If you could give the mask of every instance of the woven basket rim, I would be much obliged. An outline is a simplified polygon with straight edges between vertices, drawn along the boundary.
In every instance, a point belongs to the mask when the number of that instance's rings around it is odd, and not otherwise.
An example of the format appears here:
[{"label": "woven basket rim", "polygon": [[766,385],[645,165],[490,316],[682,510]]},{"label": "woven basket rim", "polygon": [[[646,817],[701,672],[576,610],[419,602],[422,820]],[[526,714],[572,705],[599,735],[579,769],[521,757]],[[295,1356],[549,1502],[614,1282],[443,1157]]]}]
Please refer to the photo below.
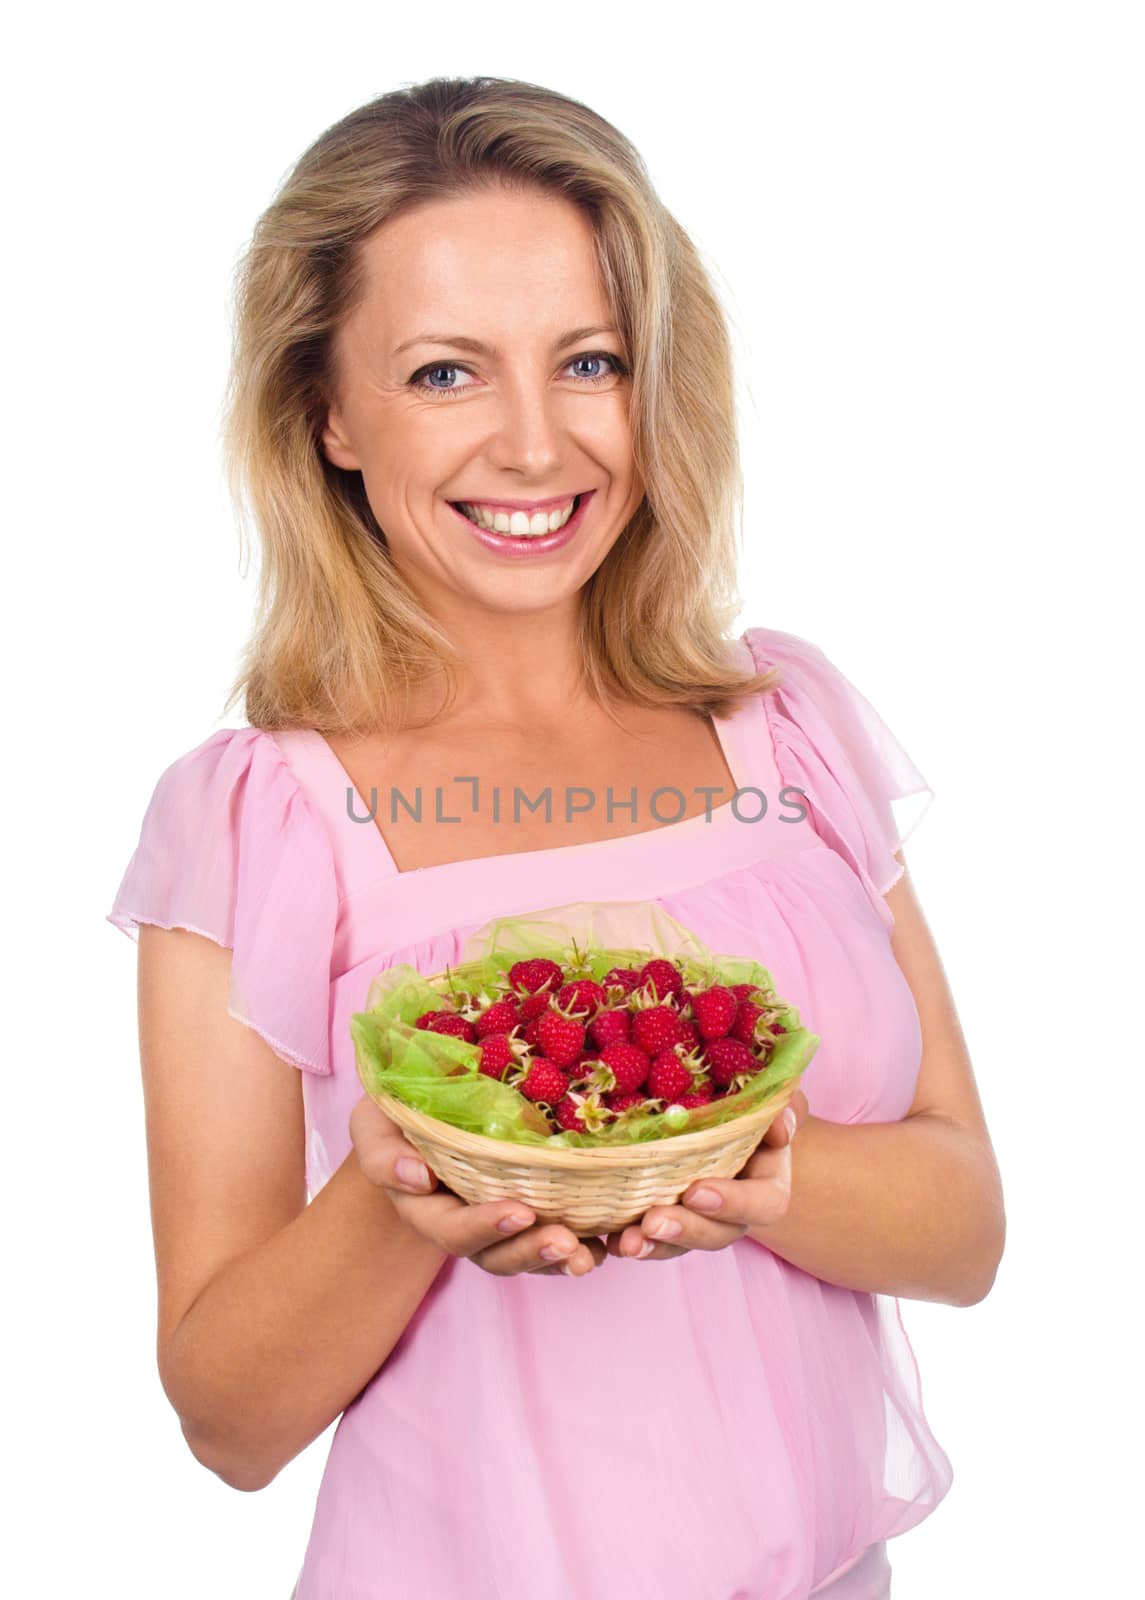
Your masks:
[{"label": "woven basket rim", "polygon": [[455,1127],[405,1104],[384,1090],[369,1090],[370,1097],[400,1126],[461,1155],[481,1161],[496,1161],[553,1170],[576,1171],[630,1167],[637,1156],[643,1165],[671,1165],[719,1146],[733,1133],[740,1134],[766,1122],[768,1126],[791,1099],[799,1083],[798,1076],[781,1084],[773,1096],[751,1111],[711,1127],[652,1140],[592,1148],[558,1147],[553,1149],[499,1139]]}]

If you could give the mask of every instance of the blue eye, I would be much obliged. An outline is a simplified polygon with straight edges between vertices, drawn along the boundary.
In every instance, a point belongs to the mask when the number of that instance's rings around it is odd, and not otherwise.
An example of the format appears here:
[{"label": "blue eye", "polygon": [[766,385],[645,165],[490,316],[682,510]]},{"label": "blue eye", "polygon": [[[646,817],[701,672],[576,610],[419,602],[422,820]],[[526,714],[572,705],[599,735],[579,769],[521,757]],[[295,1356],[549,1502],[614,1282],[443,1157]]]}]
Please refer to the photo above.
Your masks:
[{"label": "blue eye", "polygon": [[[436,362],[418,369],[408,381],[408,387],[434,398],[450,398],[474,385],[440,385],[427,380],[445,374],[470,373],[471,369],[461,363],[451,362]],[[608,352],[590,352],[573,357],[565,367],[586,363],[608,363],[610,370],[594,375],[577,375],[575,381],[579,384],[587,387],[598,385],[618,376],[628,376],[629,369],[620,357]]]},{"label": "blue eye", "polygon": [[439,363],[420,370],[410,381],[412,385],[430,393],[449,393],[456,392],[456,386],[442,387],[423,381],[440,374],[455,373],[465,370],[455,363]]},{"label": "blue eye", "polygon": [[[576,357],[570,365],[574,365],[580,363],[600,362],[606,360],[611,360],[608,356],[597,354],[593,354]],[[582,373],[577,375],[582,378],[588,377],[588,381],[598,381],[600,374],[595,378]]]}]

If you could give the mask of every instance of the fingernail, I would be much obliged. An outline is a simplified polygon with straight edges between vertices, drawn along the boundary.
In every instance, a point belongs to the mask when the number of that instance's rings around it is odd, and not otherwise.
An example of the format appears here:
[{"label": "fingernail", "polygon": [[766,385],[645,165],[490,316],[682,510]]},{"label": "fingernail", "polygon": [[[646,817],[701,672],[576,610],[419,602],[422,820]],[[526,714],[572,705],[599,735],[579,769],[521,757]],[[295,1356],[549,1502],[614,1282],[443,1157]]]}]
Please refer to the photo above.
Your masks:
[{"label": "fingernail", "polygon": [[722,1197],[718,1192],[708,1188],[700,1188],[689,1197],[687,1203],[692,1206],[702,1211],[716,1211],[722,1204]]},{"label": "fingernail", "polygon": [[395,1166],[398,1180],[405,1186],[412,1189],[426,1191],[430,1188],[430,1178],[428,1170],[424,1163],[410,1158],[400,1158]]},{"label": "fingernail", "polygon": [[514,1232],[528,1225],[528,1218],[518,1215],[508,1215],[500,1220],[497,1225],[497,1231],[504,1233]]},{"label": "fingernail", "polygon": [[783,1114],[783,1119],[787,1132],[789,1141],[794,1137],[797,1126],[797,1117],[795,1112],[792,1107],[787,1107]]},{"label": "fingernail", "polygon": [[655,1242],[650,1238],[644,1240],[637,1254],[637,1259],[645,1258],[653,1252],[655,1248]]},{"label": "fingernail", "polygon": [[571,1276],[577,1276],[581,1274],[575,1272],[571,1263],[565,1263],[561,1268],[562,1273]]},{"label": "fingernail", "polygon": [[682,1231],[682,1226],[680,1222],[672,1219],[663,1219],[647,1229],[651,1238],[667,1240],[677,1237]]},{"label": "fingernail", "polygon": [[571,1254],[575,1247],[564,1243],[553,1245],[547,1245],[540,1250],[541,1258],[547,1261],[558,1261]]}]

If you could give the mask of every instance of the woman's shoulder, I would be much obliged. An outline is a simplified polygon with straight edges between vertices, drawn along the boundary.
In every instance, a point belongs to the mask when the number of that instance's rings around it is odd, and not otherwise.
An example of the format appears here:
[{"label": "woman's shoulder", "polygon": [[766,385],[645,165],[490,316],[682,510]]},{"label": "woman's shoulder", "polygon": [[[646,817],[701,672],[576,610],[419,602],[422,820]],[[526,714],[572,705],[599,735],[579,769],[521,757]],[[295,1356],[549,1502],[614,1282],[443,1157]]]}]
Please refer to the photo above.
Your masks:
[{"label": "woman's shoulder", "polygon": [[177,785],[206,780],[214,775],[234,774],[260,761],[273,760],[276,752],[272,736],[264,730],[248,726],[216,729],[199,742],[170,759],[160,770],[157,787],[171,788]]},{"label": "woman's shoulder", "polygon": [[166,765],[156,783],[134,849],[107,919],[135,939],[141,924],[192,930],[233,951],[230,1012],[262,1033],[283,1058],[316,1074],[331,1072],[325,1029],[331,951],[338,918],[339,894],[330,840],[272,735],[253,727],[219,729]]},{"label": "woman's shoulder", "polygon": [[140,845],[160,849],[193,864],[228,860],[237,871],[239,857],[268,864],[289,842],[297,852],[309,840],[309,854],[322,848],[326,829],[313,810],[288,755],[272,731],[249,726],[218,729],[167,763],[161,770],[144,813]]},{"label": "woman's shoulder", "polygon": [[867,698],[830,652],[806,636],[774,628],[750,627],[742,634],[758,669],[779,668],[774,698],[781,713],[791,720],[808,711],[829,722],[835,734],[847,741],[857,732],[860,739],[873,736],[880,740],[885,734],[885,725]]},{"label": "woman's shoulder", "polygon": [[193,829],[199,833],[224,830],[235,831],[252,812],[262,817],[272,810],[306,805],[300,783],[283,749],[273,733],[253,726],[220,728],[164,764],[155,780],[145,819],[179,830]]},{"label": "woman's shoulder", "polygon": [[[138,841],[127,877],[134,884],[201,885],[202,895],[233,903],[238,882],[252,886],[269,871],[288,843],[297,850],[309,839],[320,846],[322,837],[291,768],[271,735],[255,727],[219,729],[162,766],[143,813]],[[220,914],[213,926],[229,921]]]},{"label": "woman's shoulder", "polygon": [[779,768],[786,781],[802,791],[812,806],[818,832],[855,865],[884,913],[881,898],[903,872],[899,853],[929,807],[934,790],[876,707],[822,647],[801,635],[770,628],[748,628],[744,634],[759,668],[780,667],[780,681],[768,697]]},{"label": "woman's shoulder", "polygon": [[762,626],[752,626],[745,629],[742,638],[749,648],[758,666],[785,666],[789,664],[806,667],[830,668],[832,664],[827,655],[819,645],[805,637],[788,631]]}]

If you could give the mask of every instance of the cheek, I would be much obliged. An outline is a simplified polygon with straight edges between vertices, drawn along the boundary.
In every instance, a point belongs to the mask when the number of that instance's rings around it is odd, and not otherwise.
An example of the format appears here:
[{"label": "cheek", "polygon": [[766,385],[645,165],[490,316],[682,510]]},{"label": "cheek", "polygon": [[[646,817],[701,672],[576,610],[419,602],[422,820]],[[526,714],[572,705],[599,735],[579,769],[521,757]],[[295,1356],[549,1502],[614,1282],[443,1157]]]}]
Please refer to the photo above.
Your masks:
[{"label": "cheek", "polygon": [[363,455],[363,477],[368,497],[377,515],[379,507],[396,508],[421,504],[432,499],[439,485],[447,480],[451,462],[457,460],[456,441],[452,451],[447,449],[440,429],[418,428],[406,421],[397,425],[381,424],[372,439],[368,452]]},{"label": "cheek", "polygon": [[622,393],[600,398],[598,409],[585,418],[579,436],[582,446],[604,465],[616,480],[623,481],[632,475],[635,468],[630,421],[626,396]]}]

